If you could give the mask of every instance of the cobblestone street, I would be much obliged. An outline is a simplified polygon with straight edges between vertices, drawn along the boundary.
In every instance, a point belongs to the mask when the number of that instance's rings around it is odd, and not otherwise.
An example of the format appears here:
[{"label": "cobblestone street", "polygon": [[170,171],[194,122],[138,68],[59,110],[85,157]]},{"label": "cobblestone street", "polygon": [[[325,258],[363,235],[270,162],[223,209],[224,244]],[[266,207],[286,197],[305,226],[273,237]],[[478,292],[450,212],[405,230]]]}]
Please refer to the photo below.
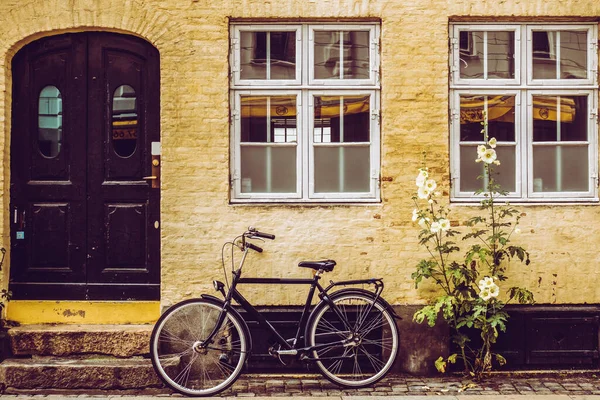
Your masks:
[{"label": "cobblestone street", "polygon": [[[406,375],[392,374],[374,386],[355,390],[342,389],[317,375],[274,375],[250,374],[244,375],[229,389],[222,393],[220,397],[298,397],[387,396],[453,396],[478,395],[517,396],[561,395],[566,396],[600,396],[600,379],[593,373],[560,373],[529,374],[518,373],[508,374],[495,374],[484,382],[478,383],[457,377],[414,377]],[[48,391],[6,392],[1,398],[64,398],[65,396],[114,398],[135,396],[150,397],[177,397],[181,396],[163,388],[158,388],[139,391]]]}]

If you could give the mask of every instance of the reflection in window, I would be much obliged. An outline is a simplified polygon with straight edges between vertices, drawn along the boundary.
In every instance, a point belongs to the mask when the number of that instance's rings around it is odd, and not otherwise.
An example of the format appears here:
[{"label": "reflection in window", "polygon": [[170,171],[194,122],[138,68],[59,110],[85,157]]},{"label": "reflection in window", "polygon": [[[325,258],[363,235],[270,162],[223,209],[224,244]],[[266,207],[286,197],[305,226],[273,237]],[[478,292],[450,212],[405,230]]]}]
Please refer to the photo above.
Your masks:
[{"label": "reflection in window", "polygon": [[112,105],[112,140],[113,148],[116,154],[122,157],[129,157],[135,152],[137,144],[138,124],[137,102],[135,90],[130,85],[121,85],[114,91]]},{"label": "reflection in window", "polygon": [[368,192],[370,188],[370,96],[314,96],[314,125],[313,129],[315,193],[335,193]]},{"label": "reflection in window", "polygon": [[297,145],[296,96],[241,96],[241,173],[242,193],[291,193],[296,192],[296,161]]},{"label": "reflection in window", "polygon": [[50,158],[57,157],[61,150],[62,134],[62,100],[61,93],[57,87],[53,86],[45,86],[40,93],[38,105],[38,145],[40,153],[44,156]]},{"label": "reflection in window", "polygon": [[281,79],[296,80],[296,31],[285,32],[271,31],[267,32],[245,31],[240,32],[240,48],[241,66],[240,79],[283,80]]},{"label": "reflection in window", "polygon": [[[471,192],[486,188],[490,178],[494,179],[497,184],[504,190],[511,192],[516,191],[516,150],[515,133],[516,129],[515,118],[515,95],[460,95],[460,104],[460,190]],[[474,162],[477,151],[477,145],[484,143],[484,135],[481,130],[486,126],[488,138],[494,137],[498,142],[496,150],[499,159],[502,159],[502,164],[494,168],[494,177],[485,176],[483,164]],[[478,176],[485,177],[480,180]]]},{"label": "reflection in window", "polygon": [[460,77],[464,79],[513,79],[515,76],[515,58],[514,31],[460,31],[459,36],[459,49]]},{"label": "reflection in window", "polygon": [[533,79],[587,79],[587,31],[532,31]]},{"label": "reflection in window", "polygon": [[314,36],[314,79],[370,79],[369,41],[369,31],[315,31]]}]

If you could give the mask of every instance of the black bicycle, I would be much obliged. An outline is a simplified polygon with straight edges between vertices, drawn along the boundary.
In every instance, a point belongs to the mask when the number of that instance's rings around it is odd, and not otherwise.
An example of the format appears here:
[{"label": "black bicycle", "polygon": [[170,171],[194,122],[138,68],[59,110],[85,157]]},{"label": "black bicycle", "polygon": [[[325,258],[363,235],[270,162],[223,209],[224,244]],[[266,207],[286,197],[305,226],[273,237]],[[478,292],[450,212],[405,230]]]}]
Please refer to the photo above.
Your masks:
[{"label": "black bicycle", "polygon": [[[227,244],[242,251],[242,256],[237,270],[232,256],[232,282],[226,291],[223,282],[213,281],[215,290],[223,295],[224,299],[204,294],[199,298],[186,300],[172,306],[158,320],[152,332],[150,350],[152,362],[156,372],[166,385],[178,392],[194,396],[210,396],[225,390],[237,380],[252,350],[252,338],[247,325],[237,309],[242,308],[272,334],[278,343],[269,350],[274,357],[291,356],[306,362],[315,363],[322,374],[333,383],[346,387],[359,388],[373,384],[387,375],[395,360],[399,346],[399,334],[395,321],[398,317],[390,305],[381,296],[384,287],[382,279],[351,280],[331,283],[324,289],[319,282],[323,273],[332,271],[337,262],[332,260],[299,262],[299,266],[315,270],[313,279],[242,278],[242,268],[249,250],[263,252],[261,248],[248,239],[275,239],[274,235],[260,232],[254,228],[250,229]],[[238,291],[238,284],[257,284],[309,285],[308,296],[294,337],[285,339]],[[373,290],[348,287],[329,293],[333,287],[367,285]],[[317,290],[320,302],[311,308],[313,296]],[[234,307],[233,300],[239,305]]]}]

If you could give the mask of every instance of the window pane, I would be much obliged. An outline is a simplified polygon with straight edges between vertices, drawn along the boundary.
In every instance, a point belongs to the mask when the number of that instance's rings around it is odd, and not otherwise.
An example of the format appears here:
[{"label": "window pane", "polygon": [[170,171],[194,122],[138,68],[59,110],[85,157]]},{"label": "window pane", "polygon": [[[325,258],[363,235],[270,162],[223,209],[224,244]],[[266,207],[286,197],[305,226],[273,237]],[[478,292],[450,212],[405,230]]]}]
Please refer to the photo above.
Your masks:
[{"label": "window pane", "polygon": [[587,79],[587,31],[532,31],[532,38],[533,66],[533,79]]},{"label": "window pane", "polygon": [[533,96],[533,142],[579,141],[587,141],[588,135],[588,108],[587,104],[588,100],[588,96]]},{"label": "window pane", "polygon": [[314,31],[314,79],[370,79],[369,41],[370,31]]},{"label": "window pane", "polygon": [[291,143],[297,141],[296,96],[241,96],[241,142],[268,143]]},{"label": "window pane", "polygon": [[314,167],[315,193],[333,193],[366,192],[370,192],[370,149],[368,146],[360,147],[344,147],[340,146],[332,147],[314,147]]},{"label": "window pane", "polygon": [[241,146],[241,193],[296,193],[296,146],[288,147],[283,147],[267,146],[263,147]]},{"label": "window pane", "polygon": [[370,142],[370,95],[362,96],[314,96],[314,124],[313,137],[315,143],[335,143],[366,142]]},{"label": "window pane", "polygon": [[533,146],[533,192],[556,192],[585,191],[589,191],[588,160],[588,146]]},{"label": "window pane", "polygon": [[40,153],[44,156],[50,158],[57,157],[61,150],[62,134],[62,96],[60,90],[54,86],[45,86],[40,93],[38,104],[38,145]]},{"label": "window pane", "polygon": [[[460,77],[464,79],[513,79],[515,76],[515,62],[514,31],[460,31],[459,35],[460,67]],[[487,48],[487,67],[485,64],[485,52]]]},{"label": "window pane", "polygon": [[296,32],[279,32],[275,31],[267,32],[258,32],[242,31],[240,34],[240,79],[279,80],[283,79],[292,80],[296,79]]},{"label": "window pane", "polygon": [[121,157],[129,157],[135,152],[137,145],[137,134],[138,120],[136,94],[134,89],[128,85],[122,85],[117,88],[113,94],[112,111],[112,143],[114,152]]},{"label": "window pane", "polygon": [[460,95],[460,141],[479,141],[483,142],[484,136],[482,132],[484,117],[487,112],[488,126],[488,135],[490,138],[494,137],[499,141],[515,141],[515,96],[489,95],[480,95],[476,96],[464,95]]},{"label": "window pane", "polygon": [[[477,155],[477,146],[471,145],[465,145],[460,147],[460,192],[474,192],[485,187],[489,179],[478,179],[478,177],[484,173],[484,167],[483,163],[476,163]],[[497,159],[501,161],[501,165],[492,167],[493,179],[501,186],[501,190],[512,192],[516,191],[516,146],[496,146]]]}]

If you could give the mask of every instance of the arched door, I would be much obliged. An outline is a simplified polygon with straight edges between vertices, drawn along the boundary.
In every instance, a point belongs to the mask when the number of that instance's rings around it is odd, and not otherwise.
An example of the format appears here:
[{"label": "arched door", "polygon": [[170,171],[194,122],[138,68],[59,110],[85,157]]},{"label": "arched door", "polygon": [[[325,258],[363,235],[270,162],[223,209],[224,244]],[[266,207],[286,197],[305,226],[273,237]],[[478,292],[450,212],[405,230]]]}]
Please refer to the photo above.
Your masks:
[{"label": "arched door", "polygon": [[153,189],[145,177],[151,175],[151,149],[159,149],[159,52],[146,41],[132,36],[103,32],[83,32],[43,38],[24,47],[13,58],[13,104],[11,146],[11,255],[10,286],[14,299],[93,300],[157,300],[160,292],[160,250],[159,189]]}]

